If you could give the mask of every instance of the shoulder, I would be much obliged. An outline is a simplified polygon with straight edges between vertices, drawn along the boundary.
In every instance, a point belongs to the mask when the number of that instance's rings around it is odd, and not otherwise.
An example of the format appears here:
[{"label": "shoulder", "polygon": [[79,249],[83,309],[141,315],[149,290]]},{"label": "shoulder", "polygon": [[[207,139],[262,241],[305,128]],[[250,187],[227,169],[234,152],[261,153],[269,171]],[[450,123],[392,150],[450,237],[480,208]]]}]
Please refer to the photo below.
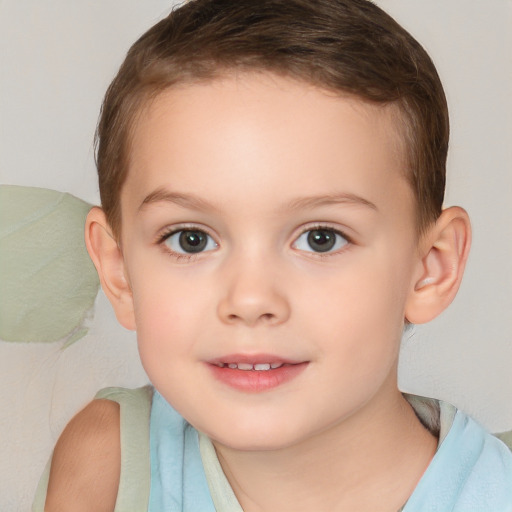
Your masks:
[{"label": "shoulder", "polygon": [[509,449],[512,453],[512,430],[508,431],[495,434],[495,436],[503,442]]},{"label": "shoulder", "polygon": [[94,510],[98,512],[114,510],[119,485],[121,456],[120,433],[120,411],[119,404],[111,400],[99,399],[93,401],[74,417],[64,430],[55,448],[52,460],[45,511],[50,512],[64,511],[69,512],[77,512]]}]

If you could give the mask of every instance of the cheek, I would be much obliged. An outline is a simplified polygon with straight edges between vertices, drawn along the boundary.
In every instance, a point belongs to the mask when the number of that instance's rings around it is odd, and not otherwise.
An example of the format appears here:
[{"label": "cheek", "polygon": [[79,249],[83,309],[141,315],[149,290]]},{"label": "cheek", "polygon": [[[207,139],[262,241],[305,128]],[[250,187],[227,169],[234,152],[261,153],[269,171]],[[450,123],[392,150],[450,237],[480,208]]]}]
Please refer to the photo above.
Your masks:
[{"label": "cheek", "polygon": [[386,359],[391,361],[396,357],[399,347],[403,326],[407,281],[400,270],[403,265],[395,262],[391,259],[375,258],[370,253],[364,258],[360,258],[352,265],[348,266],[338,273],[335,279],[328,279],[318,285],[317,289],[320,293],[310,292],[310,296],[305,298],[306,309],[303,314],[309,313],[321,340],[326,354],[337,354],[341,362],[351,361],[354,366],[360,365],[361,370],[382,365]]},{"label": "cheek", "polygon": [[135,287],[134,292],[134,299],[138,349],[141,362],[149,378],[155,387],[174,405],[176,401],[175,390],[180,390],[189,376],[182,374],[188,368],[182,363],[193,358],[198,337],[197,328],[198,323],[192,312],[196,311],[198,305],[191,303],[190,298],[184,297],[176,287],[169,287],[165,279],[158,279],[151,288],[152,293],[144,293],[138,294]]},{"label": "cheek", "polygon": [[184,338],[186,334],[190,336],[195,324],[188,320],[195,305],[186,297],[182,297],[176,289],[170,291],[161,280],[152,287],[152,293],[138,293],[134,288],[134,304],[136,327],[139,344],[150,345],[161,352],[169,349],[180,350]]},{"label": "cheek", "polygon": [[132,285],[136,328],[140,357],[147,372],[152,379],[152,370],[173,368],[173,372],[180,372],[184,360],[194,359],[198,356],[201,343],[208,339],[213,327],[212,318],[214,301],[212,284],[205,272],[195,271],[170,265],[165,256],[156,256],[150,261],[142,261],[142,256],[132,268],[142,269],[131,278]]},{"label": "cheek", "polygon": [[407,280],[404,276],[404,272],[399,270],[400,264],[395,264],[369,257],[359,259],[356,263],[342,267],[338,272],[320,278],[314,287],[310,286],[303,286],[303,302],[316,310],[318,314],[331,319],[327,324],[334,322],[349,326],[357,326],[361,328],[373,324],[372,319],[388,319],[383,324],[390,324],[399,319],[403,318],[403,313],[407,291]]},{"label": "cheek", "polygon": [[197,298],[199,294],[195,293],[192,286],[185,280],[177,278],[175,274],[171,273],[164,263],[159,265],[152,263],[133,266],[142,270],[131,273],[131,282],[136,326],[138,341],[142,351],[146,349],[162,355],[170,351],[180,351],[186,348],[184,341],[191,335],[195,324],[193,317],[201,308]]}]

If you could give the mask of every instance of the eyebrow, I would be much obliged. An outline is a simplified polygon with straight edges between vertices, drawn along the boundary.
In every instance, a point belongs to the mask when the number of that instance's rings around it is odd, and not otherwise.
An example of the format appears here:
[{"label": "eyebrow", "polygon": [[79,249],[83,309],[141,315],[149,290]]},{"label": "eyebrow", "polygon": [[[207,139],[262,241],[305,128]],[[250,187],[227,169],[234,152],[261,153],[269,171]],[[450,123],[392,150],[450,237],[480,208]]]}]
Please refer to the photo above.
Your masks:
[{"label": "eyebrow", "polygon": [[217,207],[203,199],[193,195],[175,192],[172,192],[163,188],[159,188],[146,196],[139,207],[139,211],[148,205],[161,202],[169,202],[185,208],[198,210],[211,211],[218,211]]},{"label": "eyebrow", "polygon": [[377,206],[372,202],[362,197],[352,193],[337,193],[333,194],[298,198],[293,200],[288,203],[285,208],[291,210],[295,210],[325,206],[344,204],[349,204],[360,205],[378,212]]},{"label": "eyebrow", "polygon": [[[362,197],[352,193],[337,193],[328,195],[310,196],[293,199],[282,208],[283,211],[290,210],[296,210],[343,204],[351,204],[363,206],[375,211],[378,211],[377,205]],[[220,211],[217,207],[209,202],[199,197],[193,195],[175,192],[172,192],[164,188],[159,188],[146,196],[139,207],[139,211],[148,205],[161,202],[169,202],[185,208],[206,211]]]}]

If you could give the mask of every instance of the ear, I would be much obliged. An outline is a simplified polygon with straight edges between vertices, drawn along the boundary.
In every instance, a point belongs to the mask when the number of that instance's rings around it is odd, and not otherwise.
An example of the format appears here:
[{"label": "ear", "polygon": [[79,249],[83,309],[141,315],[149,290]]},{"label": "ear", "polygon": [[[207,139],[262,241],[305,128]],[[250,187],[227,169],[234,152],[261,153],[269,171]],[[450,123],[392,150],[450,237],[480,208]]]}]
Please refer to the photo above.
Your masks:
[{"label": "ear", "polygon": [[459,288],[468,256],[471,239],[471,230],[469,218],[465,210],[458,207],[452,207],[443,211],[437,221],[421,239],[419,248],[421,257],[414,277],[410,294],[406,303],[405,316],[408,321],[414,324],[426,323],[438,316],[453,300]]},{"label": "ear", "polygon": [[114,237],[102,208],[95,207],[90,210],[86,220],[85,233],[86,247],[98,273],[103,290],[111,302],[118,320],[124,327],[130,330],[135,330],[135,322],[132,292],[126,274],[122,251]]}]

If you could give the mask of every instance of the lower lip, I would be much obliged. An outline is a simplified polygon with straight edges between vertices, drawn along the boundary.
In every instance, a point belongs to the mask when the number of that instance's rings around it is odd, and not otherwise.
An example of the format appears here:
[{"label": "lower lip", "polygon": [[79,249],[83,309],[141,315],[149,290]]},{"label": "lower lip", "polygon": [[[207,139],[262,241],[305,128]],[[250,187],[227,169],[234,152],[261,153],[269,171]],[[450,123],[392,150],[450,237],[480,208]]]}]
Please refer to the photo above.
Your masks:
[{"label": "lower lip", "polygon": [[213,364],[209,364],[210,369],[216,378],[223,383],[235,389],[242,391],[255,393],[262,392],[275,388],[292,380],[298,376],[307,367],[308,363],[305,362],[296,364],[286,364],[276,369],[264,370],[247,370],[231,369],[227,367],[220,367]]}]

